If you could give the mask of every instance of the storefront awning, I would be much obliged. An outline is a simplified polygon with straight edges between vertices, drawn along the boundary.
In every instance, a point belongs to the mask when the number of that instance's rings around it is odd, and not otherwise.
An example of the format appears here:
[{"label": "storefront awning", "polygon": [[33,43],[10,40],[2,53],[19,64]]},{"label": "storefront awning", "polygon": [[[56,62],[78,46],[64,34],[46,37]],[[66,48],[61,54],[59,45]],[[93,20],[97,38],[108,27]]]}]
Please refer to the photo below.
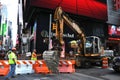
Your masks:
[{"label": "storefront awning", "polygon": [[44,8],[53,9],[53,11],[56,7],[61,6],[64,11],[67,12],[74,14],[85,16],[98,19],[103,20],[107,20],[107,5],[103,3],[99,2],[99,0],[31,0],[31,5],[34,6]]}]

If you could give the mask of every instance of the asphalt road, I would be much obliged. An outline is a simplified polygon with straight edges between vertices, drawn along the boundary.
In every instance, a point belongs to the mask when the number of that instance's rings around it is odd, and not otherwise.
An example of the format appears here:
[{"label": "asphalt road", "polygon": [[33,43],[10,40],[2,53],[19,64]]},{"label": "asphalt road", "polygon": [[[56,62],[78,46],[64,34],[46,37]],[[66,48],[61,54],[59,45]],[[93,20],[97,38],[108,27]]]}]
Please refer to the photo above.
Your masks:
[{"label": "asphalt road", "polygon": [[[20,75],[17,75],[16,78],[12,78],[11,80],[119,80],[120,78],[120,73],[118,73],[114,72],[111,68],[106,69],[98,68],[91,68],[89,69],[76,69],[76,72],[74,73],[67,73],[53,74],[46,74],[48,75],[40,74],[26,74],[22,75],[24,74]],[[4,76],[0,76],[0,80],[3,80],[4,78]]]},{"label": "asphalt road", "polygon": [[[68,74],[69,73],[65,74],[66,73],[62,74],[53,74],[45,75],[37,74],[23,75],[17,75],[16,78],[11,78],[11,80],[104,80],[99,78],[98,78],[90,76],[89,76],[82,74],[78,73]],[[5,77],[0,77],[0,80],[3,80],[4,78]]]}]

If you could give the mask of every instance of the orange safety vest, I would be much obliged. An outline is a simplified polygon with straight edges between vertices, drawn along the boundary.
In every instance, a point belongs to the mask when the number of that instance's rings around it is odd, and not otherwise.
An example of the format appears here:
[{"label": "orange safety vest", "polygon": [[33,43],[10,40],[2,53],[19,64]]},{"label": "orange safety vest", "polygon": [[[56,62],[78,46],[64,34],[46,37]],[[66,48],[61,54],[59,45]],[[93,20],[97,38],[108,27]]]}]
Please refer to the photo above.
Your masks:
[{"label": "orange safety vest", "polygon": [[31,58],[31,60],[37,60],[37,56],[35,52],[33,52]]}]

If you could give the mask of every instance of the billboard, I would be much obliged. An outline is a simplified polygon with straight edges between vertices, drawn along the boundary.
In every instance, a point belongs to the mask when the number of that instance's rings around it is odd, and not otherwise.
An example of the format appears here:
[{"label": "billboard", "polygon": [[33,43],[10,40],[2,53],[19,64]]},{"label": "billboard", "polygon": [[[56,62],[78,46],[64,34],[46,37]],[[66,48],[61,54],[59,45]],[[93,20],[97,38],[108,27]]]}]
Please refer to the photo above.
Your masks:
[{"label": "billboard", "polygon": [[120,27],[118,26],[113,25],[109,25],[108,28],[108,32],[109,36],[114,37],[120,37]]},{"label": "billboard", "polygon": [[107,0],[107,6],[108,10],[107,8],[108,12],[108,19],[107,23],[109,24],[120,25],[120,0]]}]

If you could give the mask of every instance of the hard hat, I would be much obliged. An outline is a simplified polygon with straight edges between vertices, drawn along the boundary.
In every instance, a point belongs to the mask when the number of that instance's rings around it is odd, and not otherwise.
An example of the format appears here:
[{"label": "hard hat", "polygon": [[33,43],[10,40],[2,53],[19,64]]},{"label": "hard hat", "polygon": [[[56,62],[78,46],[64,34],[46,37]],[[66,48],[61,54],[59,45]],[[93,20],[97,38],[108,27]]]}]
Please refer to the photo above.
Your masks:
[{"label": "hard hat", "polygon": [[12,50],[16,50],[16,48],[12,48]]},{"label": "hard hat", "polygon": [[73,40],[69,42],[71,43],[69,44],[77,44],[77,41]]}]

